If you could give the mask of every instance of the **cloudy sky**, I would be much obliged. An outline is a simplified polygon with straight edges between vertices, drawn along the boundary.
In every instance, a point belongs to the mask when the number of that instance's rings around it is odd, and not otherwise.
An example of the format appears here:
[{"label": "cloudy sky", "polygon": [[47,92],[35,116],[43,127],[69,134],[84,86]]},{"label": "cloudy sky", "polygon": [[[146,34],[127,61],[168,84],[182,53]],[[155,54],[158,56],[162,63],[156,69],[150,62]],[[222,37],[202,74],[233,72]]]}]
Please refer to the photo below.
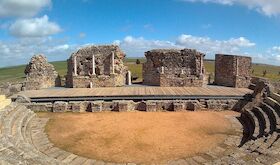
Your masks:
[{"label": "cloudy sky", "polygon": [[213,59],[215,53],[238,54],[252,56],[254,61],[269,64],[280,65],[280,0],[117,0],[5,0],[0,0],[0,67],[8,66],[27,63],[31,56],[35,54],[41,53],[46,55],[50,61],[66,60],[72,52],[83,46],[90,44],[118,44],[126,53],[128,57],[139,57],[144,56],[145,51],[155,48],[195,48],[207,54],[206,58]]}]

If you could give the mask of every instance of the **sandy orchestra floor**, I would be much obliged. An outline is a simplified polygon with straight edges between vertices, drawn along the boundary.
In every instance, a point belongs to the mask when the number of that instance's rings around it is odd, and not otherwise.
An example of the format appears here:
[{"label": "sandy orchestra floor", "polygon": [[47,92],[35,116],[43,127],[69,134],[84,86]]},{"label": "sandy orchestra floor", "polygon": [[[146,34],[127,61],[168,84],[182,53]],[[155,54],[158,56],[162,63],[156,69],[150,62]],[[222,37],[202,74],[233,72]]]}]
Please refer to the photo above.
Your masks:
[{"label": "sandy orchestra floor", "polygon": [[225,115],[234,115],[234,112],[144,112],[105,112],[101,113],[39,113],[40,116],[47,116],[51,118],[47,125],[46,130],[51,141],[57,146],[65,150],[87,157],[105,161],[114,162],[155,163],[165,162],[169,160],[182,158],[196,154],[205,152],[218,144],[223,142],[227,135],[232,132],[230,123],[225,117]]}]

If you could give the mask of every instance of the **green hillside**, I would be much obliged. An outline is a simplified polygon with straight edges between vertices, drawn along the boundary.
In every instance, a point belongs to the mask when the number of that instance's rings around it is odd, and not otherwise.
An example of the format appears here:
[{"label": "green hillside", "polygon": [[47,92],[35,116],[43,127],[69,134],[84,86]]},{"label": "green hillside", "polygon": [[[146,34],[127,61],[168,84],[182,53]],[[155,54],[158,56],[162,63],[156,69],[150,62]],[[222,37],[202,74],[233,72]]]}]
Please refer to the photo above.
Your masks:
[{"label": "green hillside", "polygon": [[[17,66],[2,68],[0,68],[0,83],[7,82],[19,82],[23,80],[24,78],[24,73],[25,65],[19,65],[21,66]],[[280,81],[280,66],[276,66],[261,64],[253,64],[253,71],[252,71],[254,76],[263,77],[263,73],[265,69],[267,73],[266,72],[265,78],[267,78],[273,81]],[[133,76],[137,76],[138,80],[136,81],[141,81],[142,79],[142,65],[140,64],[136,65],[136,59],[138,58],[127,58],[125,61],[125,65],[128,66],[129,70],[131,71]],[[58,72],[62,77],[66,74],[67,70],[67,66],[66,61],[59,61],[57,62],[51,62],[55,67]],[[215,68],[214,65],[214,61],[210,60],[206,60],[205,63],[206,71],[210,73],[214,73]],[[142,62],[141,63],[145,62],[145,58],[140,58],[138,59]]]}]

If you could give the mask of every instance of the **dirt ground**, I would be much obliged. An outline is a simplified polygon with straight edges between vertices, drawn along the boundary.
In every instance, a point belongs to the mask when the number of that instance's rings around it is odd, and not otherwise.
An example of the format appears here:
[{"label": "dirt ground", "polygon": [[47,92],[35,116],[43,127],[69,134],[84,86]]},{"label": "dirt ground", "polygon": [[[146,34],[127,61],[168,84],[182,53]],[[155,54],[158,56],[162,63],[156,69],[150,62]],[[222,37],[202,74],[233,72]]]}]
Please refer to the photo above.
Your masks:
[{"label": "dirt ground", "polygon": [[51,117],[46,127],[46,131],[51,141],[57,146],[63,149],[77,154],[86,157],[105,161],[122,163],[123,162],[146,163],[163,163],[169,160],[183,158],[207,151],[224,141],[227,135],[233,133],[230,123],[225,117],[225,115],[234,114],[234,112],[144,112],[105,112],[101,113],[40,113],[39,115],[43,117]]}]

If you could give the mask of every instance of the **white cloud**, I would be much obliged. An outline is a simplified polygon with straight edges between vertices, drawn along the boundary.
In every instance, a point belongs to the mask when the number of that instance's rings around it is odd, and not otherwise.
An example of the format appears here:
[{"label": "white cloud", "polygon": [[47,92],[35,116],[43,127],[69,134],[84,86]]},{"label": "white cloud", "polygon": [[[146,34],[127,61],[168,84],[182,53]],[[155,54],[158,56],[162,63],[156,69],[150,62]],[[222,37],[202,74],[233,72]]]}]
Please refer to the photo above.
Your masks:
[{"label": "white cloud", "polygon": [[116,40],[112,43],[122,46],[121,47],[128,55],[133,56],[143,56],[144,52],[150,50],[150,49],[161,48],[179,48],[180,46],[175,45],[175,43],[169,41],[157,40],[147,40],[142,37],[140,37],[136,38],[131,36],[127,36],[122,40]]},{"label": "white cloud", "polygon": [[10,26],[9,30],[11,34],[17,37],[41,37],[55,34],[62,31],[60,27],[60,26],[53,22],[50,22],[49,19],[47,15],[44,15],[44,16],[40,18],[20,19],[16,21]]},{"label": "white cloud", "polygon": [[68,42],[66,41],[54,39],[50,37],[44,37],[42,38],[24,38],[18,39],[14,41],[6,42],[0,41],[0,67],[14,65],[22,64],[26,64],[34,54],[45,54],[47,57],[49,61],[66,60],[70,55],[73,51],[75,51],[78,46],[76,45],[71,45],[65,42]]},{"label": "white cloud", "polygon": [[184,47],[190,48],[194,48],[204,52],[207,53],[213,54],[218,53],[237,53],[241,50],[239,49],[255,46],[255,43],[250,42],[249,40],[243,37],[236,38],[232,38],[228,40],[213,40],[207,37],[197,37],[195,36],[182,34],[182,35],[179,36],[176,42],[176,44]]},{"label": "white cloud", "polygon": [[247,48],[255,46],[255,43],[253,43],[247,39],[243,37],[237,38],[232,38],[228,40],[213,40],[207,37],[200,37],[189,35],[183,34],[179,36],[178,36],[176,40],[176,41],[154,40],[148,40],[141,37],[136,38],[131,36],[127,36],[122,40],[118,40],[114,41],[114,44],[120,45],[121,47],[128,55],[133,56],[141,56],[145,53],[144,52],[152,49],[161,48],[190,48],[197,49],[205,53],[212,55],[216,53],[240,53],[240,49]]},{"label": "white cloud", "polygon": [[0,17],[14,17],[12,16],[19,17],[30,17],[36,15],[42,8],[47,7],[51,5],[51,0],[0,0]]},{"label": "white cloud", "polygon": [[181,1],[194,2],[213,3],[215,3],[225,5],[234,5],[234,4],[246,6],[250,9],[253,9],[264,14],[268,16],[275,16],[280,14],[280,1],[278,0],[183,0]]}]

